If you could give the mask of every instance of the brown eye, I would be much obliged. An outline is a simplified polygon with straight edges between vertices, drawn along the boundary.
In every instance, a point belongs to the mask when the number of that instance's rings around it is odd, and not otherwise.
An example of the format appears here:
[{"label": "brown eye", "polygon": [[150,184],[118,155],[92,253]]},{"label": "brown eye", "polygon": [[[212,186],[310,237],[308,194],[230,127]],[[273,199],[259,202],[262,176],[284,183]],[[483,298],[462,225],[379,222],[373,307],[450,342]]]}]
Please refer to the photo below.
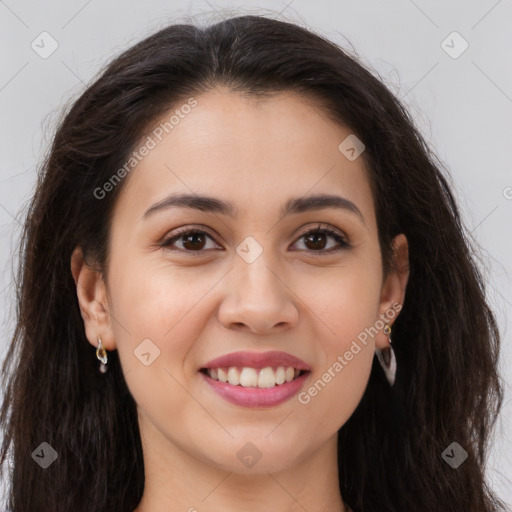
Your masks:
[{"label": "brown eye", "polygon": [[[350,247],[349,242],[337,231],[329,227],[320,227],[308,231],[301,236],[298,240],[304,240],[305,249],[299,249],[318,255],[330,254]],[[200,253],[208,250],[220,248],[211,235],[204,231],[190,228],[178,232],[167,238],[160,245],[163,247],[187,253]],[[334,240],[336,243],[328,247],[329,243],[329,239]],[[213,246],[207,247],[208,240],[212,242]],[[176,246],[177,242],[181,245]]]},{"label": "brown eye", "polygon": [[189,233],[191,234],[182,235],[183,244],[184,248],[191,250],[201,250],[205,244],[205,235],[202,233]]},{"label": "brown eye", "polygon": [[[188,229],[190,230],[183,231],[164,240],[160,245],[163,247],[180,250],[187,252],[203,252],[208,238],[214,242],[213,238],[207,233],[203,231]],[[176,242],[181,242],[181,247],[173,247]],[[218,247],[215,242],[213,248]]]},{"label": "brown eye", "polygon": [[[327,227],[325,228],[319,228],[311,230],[301,235],[300,239],[304,239],[304,244],[309,252],[326,253],[332,253],[350,247],[350,245],[343,236],[332,228]],[[329,238],[333,239],[337,242],[338,248],[335,243],[333,248],[326,248],[327,242]]]},{"label": "brown eye", "polygon": [[[315,232],[311,232],[306,235],[304,235],[305,239],[305,243],[309,248],[314,249],[320,249],[320,250],[324,249],[327,242],[328,236],[324,233]],[[311,243],[311,245],[307,244]]]}]

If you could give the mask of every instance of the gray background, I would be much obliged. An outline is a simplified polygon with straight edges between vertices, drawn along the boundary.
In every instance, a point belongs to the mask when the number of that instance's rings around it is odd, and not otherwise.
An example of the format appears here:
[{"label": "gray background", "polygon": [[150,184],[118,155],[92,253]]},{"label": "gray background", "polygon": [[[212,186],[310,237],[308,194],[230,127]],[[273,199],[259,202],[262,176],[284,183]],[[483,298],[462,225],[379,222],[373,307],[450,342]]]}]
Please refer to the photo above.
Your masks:
[{"label": "gray background", "polygon": [[[62,107],[77,97],[109,58],[169,22],[191,19],[202,22],[217,21],[230,14],[265,13],[302,24],[325,35],[350,50],[352,44],[364,63],[376,70],[387,85],[405,101],[423,134],[452,173],[454,187],[468,227],[481,245],[486,266],[483,270],[488,282],[488,297],[496,312],[502,335],[501,369],[506,389],[503,412],[498,422],[487,469],[488,478],[492,486],[505,501],[512,505],[512,346],[510,328],[512,304],[511,274],[512,260],[511,224],[512,216],[512,65],[511,0],[435,1],[417,0],[367,1],[287,0],[246,2],[153,0],[133,2],[89,0],[30,2],[26,0],[0,0],[0,153],[1,157],[0,176],[0,311],[2,324],[0,354],[5,353],[13,330],[14,312],[13,266],[17,259],[15,248],[25,207],[35,185],[36,167],[48,145]],[[455,59],[447,54],[441,43],[455,30],[469,43],[468,49]],[[40,52],[51,49],[49,36],[39,36],[46,30],[58,44],[58,49],[45,60],[30,46],[34,40]],[[457,53],[462,47],[462,41],[452,37],[445,42]]]}]

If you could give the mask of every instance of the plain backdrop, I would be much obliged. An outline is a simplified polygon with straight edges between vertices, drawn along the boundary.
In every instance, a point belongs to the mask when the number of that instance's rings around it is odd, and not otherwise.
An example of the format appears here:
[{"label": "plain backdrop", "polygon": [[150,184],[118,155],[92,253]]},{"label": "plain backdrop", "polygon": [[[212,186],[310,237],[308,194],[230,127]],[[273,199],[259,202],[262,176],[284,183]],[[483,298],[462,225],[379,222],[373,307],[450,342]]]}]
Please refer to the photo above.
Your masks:
[{"label": "plain backdrop", "polygon": [[487,472],[491,485],[505,502],[512,504],[512,347],[510,324],[512,305],[511,275],[512,249],[511,223],[512,217],[512,30],[512,0],[441,1],[411,0],[372,1],[284,0],[251,2],[150,0],[136,2],[116,0],[49,0],[42,2],[23,0],[0,0],[0,159],[0,311],[2,324],[0,350],[2,359],[10,341],[15,321],[13,270],[17,260],[16,247],[25,208],[36,183],[36,169],[51,139],[61,108],[78,95],[109,59],[132,44],[169,23],[191,20],[206,23],[237,14],[264,14],[301,24],[326,36],[351,52],[356,51],[363,64],[371,67],[406,104],[428,142],[451,171],[454,188],[467,226],[482,247],[489,300],[496,312],[502,336],[501,369],[505,387],[504,407],[495,431]]}]

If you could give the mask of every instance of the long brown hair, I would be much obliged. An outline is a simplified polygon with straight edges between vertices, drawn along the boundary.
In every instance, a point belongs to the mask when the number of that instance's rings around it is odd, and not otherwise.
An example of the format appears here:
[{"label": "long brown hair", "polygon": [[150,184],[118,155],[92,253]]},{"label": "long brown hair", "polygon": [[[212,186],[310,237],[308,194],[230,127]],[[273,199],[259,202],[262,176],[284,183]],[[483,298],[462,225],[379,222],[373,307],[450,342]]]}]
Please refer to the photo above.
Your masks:
[{"label": "long brown hair", "polygon": [[[124,163],[154,121],[183,100],[219,84],[250,94],[295,90],[320,102],[327,115],[349,128],[365,145],[364,157],[373,189],[384,270],[388,272],[392,254],[391,239],[402,232],[409,240],[410,274],[405,303],[393,329],[393,345],[398,363],[395,387],[389,387],[376,359],[361,403],[339,432],[339,488],[346,504],[358,512],[410,511],[415,512],[447,511],[486,512],[506,509],[486,483],[484,472],[489,439],[502,404],[503,390],[497,370],[500,340],[496,320],[486,302],[483,278],[478,269],[476,246],[463,224],[443,167],[419,133],[403,104],[368,70],[339,46],[294,24],[257,16],[240,16],[201,28],[186,24],[170,25],[117,56],[71,107],[60,124],[40,172],[37,187],[27,212],[21,244],[17,288],[17,324],[4,365],[4,400],[0,414],[0,424],[5,430],[0,463],[9,462],[10,487],[7,506],[14,512],[72,512],[131,511],[139,504],[144,488],[144,469],[135,402],[128,391],[116,351],[110,353],[108,373],[99,375],[94,349],[86,339],[70,267],[71,251],[80,244],[87,260],[106,275],[111,213],[127,177],[101,200],[94,194]],[[45,470],[35,463],[31,453],[45,441],[59,454],[57,460]],[[469,454],[456,470],[440,455],[454,441]]]}]

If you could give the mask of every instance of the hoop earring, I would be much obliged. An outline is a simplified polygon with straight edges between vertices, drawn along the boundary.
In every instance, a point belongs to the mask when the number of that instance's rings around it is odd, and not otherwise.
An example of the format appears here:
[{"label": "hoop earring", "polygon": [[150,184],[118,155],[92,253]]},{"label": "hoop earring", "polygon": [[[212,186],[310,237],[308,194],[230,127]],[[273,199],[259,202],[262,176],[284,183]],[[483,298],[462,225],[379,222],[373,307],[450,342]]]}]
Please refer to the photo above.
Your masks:
[{"label": "hoop earring", "polygon": [[391,345],[391,328],[387,323],[384,329],[384,333],[389,337],[389,346],[383,349],[376,349],[376,354],[380,364],[391,387],[394,385],[396,373],[397,364],[395,354],[393,349]]},{"label": "hoop earring", "polygon": [[108,358],[106,349],[105,349],[102,344],[101,339],[98,335],[98,347],[96,351],[96,355],[97,359],[101,361],[101,365],[100,365],[99,369],[101,373],[105,373],[107,370],[107,364]]}]

